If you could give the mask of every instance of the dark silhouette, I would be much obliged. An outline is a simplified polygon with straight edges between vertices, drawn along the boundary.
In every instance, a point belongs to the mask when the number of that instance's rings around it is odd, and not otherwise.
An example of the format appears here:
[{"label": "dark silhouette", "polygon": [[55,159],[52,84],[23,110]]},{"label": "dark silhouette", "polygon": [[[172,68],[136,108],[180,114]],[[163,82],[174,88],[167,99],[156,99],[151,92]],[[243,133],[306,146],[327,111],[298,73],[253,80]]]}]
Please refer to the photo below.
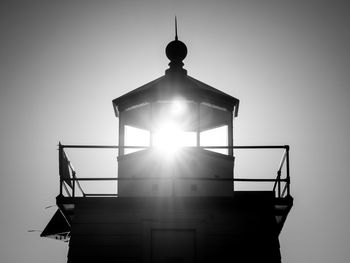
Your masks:
[{"label": "dark silhouette", "polygon": [[[175,39],[166,46],[166,54],[170,61],[165,75],[126,94],[112,101],[116,115],[119,119],[119,146],[97,146],[59,145],[60,175],[60,194],[57,198],[58,210],[41,235],[69,241],[68,262],[141,262],[164,263],[211,262],[281,262],[278,236],[294,201],[290,194],[289,155],[289,146],[233,146],[233,119],[238,113],[239,100],[187,75],[183,62],[187,54],[187,46],[178,40],[176,23]],[[119,148],[118,165],[118,178],[78,178],[65,152],[65,148]],[[284,154],[275,179],[249,179],[237,178],[233,173],[235,160],[234,149],[262,149],[284,149]],[[110,194],[88,194],[78,182],[94,180],[118,181],[118,192]],[[240,181],[249,182],[272,182],[271,191],[234,191],[234,183]],[[165,142],[160,139],[161,125],[170,121],[177,124],[181,129],[176,136],[169,130]],[[159,150],[159,141],[165,144],[170,149],[174,140],[183,147],[169,154]],[[174,113],[173,106],[178,100],[185,108],[185,113]],[[134,139],[145,138],[143,146],[132,144],[132,131],[138,134]],[[214,134],[220,130],[210,146],[209,134]],[[285,177],[282,177],[282,167],[286,169]],[[182,145],[185,137],[188,143]],[[214,144],[217,142],[225,141],[220,145]],[[183,140],[177,141],[177,135]]]}]

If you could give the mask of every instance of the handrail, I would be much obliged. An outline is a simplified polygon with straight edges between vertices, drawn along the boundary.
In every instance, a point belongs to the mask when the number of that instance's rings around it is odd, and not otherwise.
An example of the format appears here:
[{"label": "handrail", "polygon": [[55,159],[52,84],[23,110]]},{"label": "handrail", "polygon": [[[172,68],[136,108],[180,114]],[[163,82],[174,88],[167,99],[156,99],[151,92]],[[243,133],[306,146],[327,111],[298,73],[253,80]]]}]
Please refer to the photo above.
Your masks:
[{"label": "handrail", "polygon": [[[229,181],[236,182],[234,181],[249,182],[275,182],[276,180],[277,179],[263,178],[222,178],[200,177],[171,177],[157,176],[153,176],[151,177],[140,177],[122,178],[114,177],[116,178],[110,177],[100,178],[91,177],[85,178],[81,178],[61,179],[64,181],[71,181],[75,182],[82,181],[127,181],[158,180],[188,180],[209,181]],[[288,180],[284,179],[280,180],[285,182]]]},{"label": "handrail", "polygon": [[[200,148],[207,149],[286,149],[290,147],[287,145],[267,145],[253,146],[249,146],[243,145],[245,146],[186,146],[182,148],[196,149]],[[155,148],[157,147],[151,146],[128,146],[106,145],[66,145],[60,144],[59,147],[63,148],[61,149],[68,148],[74,148],[101,149],[142,149]]]},{"label": "handrail", "polygon": [[[156,176],[150,177],[116,178],[118,177],[88,178],[77,178],[75,170],[64,150],[66,148],[97,149],[144,149],[155,148],[148,146],[128,146],[106,145],[64,145],[59,142],[60,170],[62,165],[61,161],[63,154],[66,159],[67,164],[71,172],[71,176],[63,178],[60,173],[60,194],[63,195],[63,186],[70,197],[75,197],[75,182],[83,195],[83,197],[92,196],[119,196],[116,194],[88,194],[84,192],[79,182],[82,181],[114,181],[137,180],[147,180],[151,179],[162,180],[178,180],[221,181],[242,182],[274,182],[272,191],[276,193],[276,187],[277,189],[277,197],[282,198],[286,196],[290,196],[290,176],[289,165],[290,167],[289,158],[289,145],[271,145],[249,146],[244,145],[242,146],[204,146],[184,147],[182,148],[196,149],[200,148],[201,149],[285,149],[278,167],[276,179],[262,178],[220,178],[198,177],[161,177]],[[282,170],[285,165],[286,169],[286,177],[281,179]],[[71,187],[72,191],[72,195],[68,190],[67,186]],[[283,189],[281,187],[281,183],[285,183]],[[70,185],[69,182],[73,183]]]}]

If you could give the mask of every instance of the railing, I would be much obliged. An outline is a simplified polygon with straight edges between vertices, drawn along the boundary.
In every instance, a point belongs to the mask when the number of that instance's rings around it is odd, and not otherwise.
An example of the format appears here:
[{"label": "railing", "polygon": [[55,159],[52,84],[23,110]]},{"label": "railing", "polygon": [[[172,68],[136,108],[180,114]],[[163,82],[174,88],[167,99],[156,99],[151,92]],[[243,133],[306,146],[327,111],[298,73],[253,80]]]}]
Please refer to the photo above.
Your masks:
[{"label": "railing", "polygon": [[[118,196],[118,194],[112,193],[113,194],[98,193],[91,194],[84,191],[80,183],[84,181],[113,181],[117,182],[123,180],[141,180],[154,179],[165,180],[170,178],[164,177],[138,178],[137,177],[129,178],[107,177],[91,177],[79,178],[76,176],[77,172],[73,167],[64,149],[118,149],[122,148],[127,149],[146,149],[151,147],[139,146],[123,146],[101,145],[63,145],[59,142],[59,162],[60,184],[60,195],[71,197],[78,197],[77,191],[79,191],[81,197],[106,196]],[[272,188],[270,191],[274,192],[276,198],[282,198],[290,196],[290,179],[289,146],[285,145],[271,146],[214,146],[192,147],[183,147],[186,148],[200,148],[208,150],[218,149],[255,150],[282,149],[283,153],[276,174],[276,178],[244,178],[240,177],[226,178],[215,178],[193,177],[182,177],[176,179],[183,180],[201,180],[224,181],[231,181],[235,186],[235,182],[256,183],[261,183],[266,182],[274,183]],[[283,169],[285,169],[285,175],[283,178],[282,173]]]}]

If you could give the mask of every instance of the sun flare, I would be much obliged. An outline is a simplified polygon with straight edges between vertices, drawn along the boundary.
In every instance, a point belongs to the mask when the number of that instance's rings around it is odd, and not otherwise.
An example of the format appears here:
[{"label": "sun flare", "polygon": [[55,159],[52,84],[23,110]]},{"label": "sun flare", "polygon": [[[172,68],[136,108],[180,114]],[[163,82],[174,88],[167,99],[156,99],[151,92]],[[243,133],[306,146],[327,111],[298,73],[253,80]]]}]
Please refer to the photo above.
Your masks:
[{"label": "sun flare", "polygon": [[162,125],[158,130],[154,132],[153,137],[153,146],[165,153],[172,153],[176,152],[179,148],[187,146],[196,146],[196,136],[195,132],[187,132],[182,130],[177,123],[173,122],[167,122]]}]

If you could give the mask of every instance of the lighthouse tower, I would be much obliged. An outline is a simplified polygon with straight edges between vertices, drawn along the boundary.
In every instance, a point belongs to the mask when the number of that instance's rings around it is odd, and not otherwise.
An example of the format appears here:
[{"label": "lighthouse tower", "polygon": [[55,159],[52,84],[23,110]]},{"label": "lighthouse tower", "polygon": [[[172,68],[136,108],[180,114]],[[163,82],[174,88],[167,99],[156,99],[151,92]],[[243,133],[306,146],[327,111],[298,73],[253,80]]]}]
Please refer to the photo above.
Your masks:
[{"label": "lighthouse tower", "polygon": [[[68,262],[137,262],[160,263],[229,262],[282,262],[278,238],[293,203],[290,193],[289,146],[238,146],[233,143],[233,123],[238,114],[239,100],[188,75],[182,64],[187,54],[187,46],[179,40],[176,32],[175,39],[166,46],[166,55],[170,61],[165,75],[113,100],[114,111],[119,121],[118,146],[95,145],[69,145],[59,144],[60,193],[57,197],[57,211],[41,235],[69,242]],[[87,177],[77,173],[66,151],[77,149],[107,149],[117,151],[118,173],[113,177]],[[235,167],[240,161],[235,155],[236,150],[258,151],[262,149],[283,151],[280,164],[272,174],[273,178],[241,178],[239,174],[234,173]],[[116,184],[115,192],[109,194],[89,193],[83,186],[84,182],[96,183],[101,181]],[[262,191],[258,186],[248,191],[236,190],[236,183],[267,183],[272,186]]]}]

